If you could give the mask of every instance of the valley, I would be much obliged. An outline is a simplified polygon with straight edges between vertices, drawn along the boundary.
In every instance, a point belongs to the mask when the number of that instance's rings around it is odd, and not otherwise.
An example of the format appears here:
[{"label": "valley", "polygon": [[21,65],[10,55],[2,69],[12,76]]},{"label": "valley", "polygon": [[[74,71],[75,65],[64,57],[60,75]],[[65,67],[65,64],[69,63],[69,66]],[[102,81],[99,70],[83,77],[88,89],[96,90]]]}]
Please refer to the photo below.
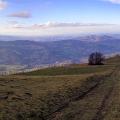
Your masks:
[{"label": "valley", "polygon": [[93,52],[98,51],[102,53],[107,56],[114,56],[115,54],[119,54],[120,48],[120,39],[118,35],[118,37],[107,35],[88,35],[90,36],[85,36],[70,38],[61,38],[60,36],[59,40],[57,37],[52,39],[53,40],[48,40],[46,37],[46,41],[35,41],[34,39],[36,38],[31,38],[32,40],[19,40],[19,38],[15,38],[17,39],[12,41],[8,41],[4,40],[5,41],[0,41],[0,66],[4,66],[5,67],[0,67],[0,71],[8,71],[6,72],[12,71],[16,72],[28,69],[40,68],[48,66],[48,67],[51,66],[63,64],[79,63],[83,63],[87,62],[88,56]]}]

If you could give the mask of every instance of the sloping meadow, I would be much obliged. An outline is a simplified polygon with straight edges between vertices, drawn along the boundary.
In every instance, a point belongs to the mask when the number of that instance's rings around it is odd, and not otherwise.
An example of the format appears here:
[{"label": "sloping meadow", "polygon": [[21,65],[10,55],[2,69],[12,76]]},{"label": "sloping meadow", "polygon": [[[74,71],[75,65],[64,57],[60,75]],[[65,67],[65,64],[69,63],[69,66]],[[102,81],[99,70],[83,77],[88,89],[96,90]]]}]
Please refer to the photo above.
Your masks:
[{"label": "sloping meadow", "polygon": [[54,76],[45,77],[47,76],[42,77],[38,77],[36,76],[32,77],[26,76],[17,76],[1,77],[0,80],[0,119],[2,120],[6,119],[13,120],[20,119],[27,120],[25,119],[35,120],[40,119],[38,120],[43,120],[50,119],[50,118],[55,112],[59,111],[65,107],[71,102],[82,97],[83,96],[88,92],[99,84],[99,82],[111,72],[111,70],[105,72],[94,75],[94,74],[79,75],[67,76]]}]

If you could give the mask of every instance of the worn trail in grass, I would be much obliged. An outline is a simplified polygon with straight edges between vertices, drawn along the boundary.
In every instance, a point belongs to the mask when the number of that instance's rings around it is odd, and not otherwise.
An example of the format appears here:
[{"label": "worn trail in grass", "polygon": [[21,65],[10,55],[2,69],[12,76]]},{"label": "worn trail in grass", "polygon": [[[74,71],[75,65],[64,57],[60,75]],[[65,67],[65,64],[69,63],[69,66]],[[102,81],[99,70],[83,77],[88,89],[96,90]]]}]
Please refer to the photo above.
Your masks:
[{"label": "worn trail in grass", "polygon": [[120,116],[120,68],[117,68],[114,72],[106,77],[105,76],[95,88],[90,91],[84,96],[79,98],[79,99],[73,101],[66,107],[60,111],[55,114],[53,114],[53,120],[119,120]]}]

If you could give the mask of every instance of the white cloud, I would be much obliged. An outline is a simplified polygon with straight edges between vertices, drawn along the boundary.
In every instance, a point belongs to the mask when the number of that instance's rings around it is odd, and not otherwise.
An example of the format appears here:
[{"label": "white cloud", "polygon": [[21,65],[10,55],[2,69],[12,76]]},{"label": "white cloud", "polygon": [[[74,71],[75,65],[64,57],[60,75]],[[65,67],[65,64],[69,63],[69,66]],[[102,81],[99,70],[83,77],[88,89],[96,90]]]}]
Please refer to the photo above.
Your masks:
[{"label": "white cloud", "polygon": [[7,6],[7,2],[6,2],[2,0],[0,0],[0,10],[2,10],[6,8]]},{"label": "white cloud", "polygon": [[[31,24],[31,25],[20,23],[16,21],[11,21],[13,22],[8,22],[8,25],[7,25],[1,29],[0,28],[0,33],[6,34],[19,35],[59,35],[63,34],[61,35],[68,34],[66,35],[70,34],[68,35],[78,34],[97,33],[113,33],[120,32],[120,25],[110,24],[103,24],[85,23],[87,24],[79,23],[69,23],[49,22],[42,24]],[[2,32],[5,31],[4,33]]]},{"label": "white cloud", "polygon": [[120,4],[120,0],[103,0],[106,1],[116,4]]},{"label": "white cloud", "polygon": [[24,11],[20,12],[18,12],[9,14],[8,17],[12,17],[23,18],[30,18],[32,16],[30,12]]},{"label": "white cloud", "polygon": [[28,25],[28,26],[21,24],[23,25],[19,24],[18,24],[13,27],[17,28],[32,29],[41,29],[56,28],[67,28],[74,27],[72,28],[83,27],[90,27],[101,26],[105,26],[114,25],[112,24],[95,24],[87,23],[89,24],[77,23],[66,23],[52,22],[48,22],[43,24],[38,24]]},{"label": "white cloud", "polygon": [[112,32],[116,32],[120,31],[120,25],[108,24],[93,24],[87,23],[89,24],[75,23],[63,23],[47,22],[49,23],[41,24],[37,24],[31,25],[23,24],[15,23],[17,24],[12,24],[7,28],[6,26],[6,30],[10,30],[11,31],[6,33],[11,33],[12,30],[12,34],[16,34],[29,35],[56,35],[71,34],[71,35],[75,34],[79,34],[96,33],[102,33],[106,32],[110,33]]}]

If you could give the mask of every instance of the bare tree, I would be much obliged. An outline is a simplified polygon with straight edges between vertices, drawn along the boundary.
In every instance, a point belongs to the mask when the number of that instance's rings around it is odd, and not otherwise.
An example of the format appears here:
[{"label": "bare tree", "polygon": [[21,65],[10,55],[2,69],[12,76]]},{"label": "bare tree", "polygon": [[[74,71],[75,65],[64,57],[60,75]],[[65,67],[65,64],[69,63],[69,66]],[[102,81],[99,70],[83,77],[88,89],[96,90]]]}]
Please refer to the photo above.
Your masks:
[{"label": "bare tree", "polygon": [[104,63],[105,58],[103,54],[99,52],[95,52],[91,54],[90,55],[88,60],[89,64],[90,65],[103,65]]}]

